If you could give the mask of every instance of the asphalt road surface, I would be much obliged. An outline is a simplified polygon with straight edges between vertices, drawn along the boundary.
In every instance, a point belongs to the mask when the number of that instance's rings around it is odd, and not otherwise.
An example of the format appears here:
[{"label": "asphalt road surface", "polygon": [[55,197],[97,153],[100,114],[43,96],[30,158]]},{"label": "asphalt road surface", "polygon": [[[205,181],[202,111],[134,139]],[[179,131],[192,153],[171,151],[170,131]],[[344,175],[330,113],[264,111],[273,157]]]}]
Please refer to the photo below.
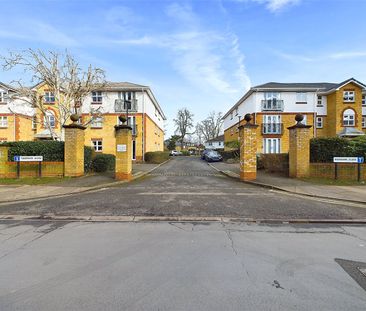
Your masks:
[{"label": "asphalt road surface", "polygon": [[317,310],[328,311],[347,310],[366,310],[366,280],[356,267],[366,267],[366,228],[362,226],[274,226],[214,223],[104,223],[28,221],[0,221],[0,310],[38,311],[79,310],[175,310],[199,311],[264,310]]},{"label": "asphalt road surface", "polygon": [[247,184],[220,174],[203,161],[196,157],[177,157],[167,163],[143,178],[121,186],[64,197],[24,203],[8,204],[0,204],[0,214],[21,214],[71,216],[88,216],[93,215],[116,216],[120,215],[153,216],[217,216],[240,217],[258,219],[366,219],[366,208],[351,206],[347,206],[343,203],[335,204],[321,200],[291,195]]}]

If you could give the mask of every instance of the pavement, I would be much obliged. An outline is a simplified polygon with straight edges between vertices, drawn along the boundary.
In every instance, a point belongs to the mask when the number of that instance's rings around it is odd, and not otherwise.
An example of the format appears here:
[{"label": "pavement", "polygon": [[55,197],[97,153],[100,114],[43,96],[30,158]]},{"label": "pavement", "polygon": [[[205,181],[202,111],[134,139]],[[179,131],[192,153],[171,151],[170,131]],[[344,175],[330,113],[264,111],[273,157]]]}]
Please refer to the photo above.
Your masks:
[{"label": "pavement", "polygon": [[[83,177],[67,179],[68,180],[42,185],[0,185],[0,203],[5,202],[10,202],[43,198],[50,198],[50,197],[67,195],[76,194],[110,186],[115,186],[122,183],[119,181],[115,181],[113,172],[112,173],[89,175]],[[147,164],[134,164],[132,173],[134,179],[141,177],[160,165],[154,164]]]},{"label": "pavement", "polygon": [[107,222],[99,223],[64,221],[0,221],[0,311],[12,311],[115,310],[157,310],[242,311],[249,310],[264,311],[296,310],[353,311],[366,310],[366,279],[358,269],[366,267],[366,226],[292,225],[265,225],[234,223],[183,223],[175,222],[117,223]]},{"label": "pavement", "polygon": [[86,192],[65,196],[19,202],[10,202],[0,203],[0,218],[22,219],[27,218],[80,219],[100,221],[114,220],[119,221],[130,221],[137,222],[155,220],[210,221],[281,222],[335,222],[344,223],[349,222],[366,223],[366,209],[364,204],[342,202],[303,196],[244,183],[236,179],[225,176],[197,157],[176,157],[143,177],[129,183],[118,184],[113,187],[102,187]]},{"label": "pavement", "polygon": [[[343,201],[345,202],[366,203],[366,185],[339,186],[331,185],[325,185],[315,184],[304,181],[283,176],[276,174],[267,173],[261,169],[257,173],[257,179],[249,183],[261,186],[296,194],[321,198]],[[228,176],[239,179],[240,177],[240,168],[238,163],[231,164],[223,162],[210,163],[210,165],[219,171]]]}]

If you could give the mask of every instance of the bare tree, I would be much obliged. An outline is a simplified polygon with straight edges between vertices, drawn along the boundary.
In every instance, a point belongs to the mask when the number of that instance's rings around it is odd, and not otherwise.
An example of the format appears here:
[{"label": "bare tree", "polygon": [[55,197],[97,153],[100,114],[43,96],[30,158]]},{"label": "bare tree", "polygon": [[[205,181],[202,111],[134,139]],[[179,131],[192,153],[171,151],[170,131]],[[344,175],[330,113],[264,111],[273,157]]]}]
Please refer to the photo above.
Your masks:
[{"label": "bare tree", "polygon": [[[17,67],[21,67],[25,73],[31,74],[31,83],[45,83],[49,91],[53,93],[56,104],[54,107],[58,112],[53,116],[61,129],[61,137],[55,131],[47,115],[49,106],[44,100],[43,96],[38,94],[35,90],[25,86],[22,80],[14,81],[17,91],[12,100],[17,99],[40,111],[44,118],[43,123],[50,133],[53,140],[59,139],[63,140],[64,136],[63,126],[67,123],[71,114],[81,111],[83,100],[93,91],[102,90],[105,84],[105,71],[99,68],[95,68],[90,65],[87,70],[83,70],[79,64],[72,55],[67,52],[63,54],[55,52],[44,52],[40,50],[28,49],[18,53],[10,52],[8,56],[1,56],[3,70],[11,70]],[[96,116],[101,115],[98,110],[90,110],[91,118],[88,123]]]},{"label": "bare tree", "polygon": [[202,136],[204,137],[205,141],[215,138],[220,134],[223,122],[222,115],[221,111],[217,113],[214,111],[209,114],[209,116],[198,124],[198,127],[200,131]]},{"label": "bare tree", "polygon": [[179,134],[182,146],[183,148],[184,139],[187,134],[191,134],[193,133],[188,133],[191,128],[193,128],[193,113],[191,113],[187,108],[183,108],[178,111],[176,119],[173,119],[174,122],[176,127],[176,131],[175,129],[176,134]]}]

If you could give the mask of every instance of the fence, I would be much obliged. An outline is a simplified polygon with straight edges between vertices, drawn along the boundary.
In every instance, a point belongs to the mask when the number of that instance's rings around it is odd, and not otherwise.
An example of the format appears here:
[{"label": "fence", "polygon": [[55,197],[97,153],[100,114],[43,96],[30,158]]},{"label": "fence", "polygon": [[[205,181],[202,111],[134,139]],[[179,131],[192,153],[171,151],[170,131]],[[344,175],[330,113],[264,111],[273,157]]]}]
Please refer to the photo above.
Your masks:
[{"label": "fence", "polygon": [[337,163],[337,173],[336,170],[336,163],[310,163],[310,177],[322,178],[335,179],[337,174],[337,179],[342,180],[358,181],[358,175],[360,174],[360,180],[365,182],[366,178],[366,164],[360,164],[360,172],[359,174],[358,168],[358,164],[352,163]]}]

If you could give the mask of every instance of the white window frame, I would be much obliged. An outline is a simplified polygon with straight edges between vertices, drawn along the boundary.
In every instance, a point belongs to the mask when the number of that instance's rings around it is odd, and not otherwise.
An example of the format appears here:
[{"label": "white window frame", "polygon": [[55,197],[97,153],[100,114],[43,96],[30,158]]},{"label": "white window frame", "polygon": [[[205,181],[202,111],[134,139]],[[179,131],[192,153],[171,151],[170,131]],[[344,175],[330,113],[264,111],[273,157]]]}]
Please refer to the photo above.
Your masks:
[{"label": "white window frame", "polygon": [[305,92],[296,92],[296,103],[307,103],[307,93]]},{"label": "white window frame", "polygon": [[263,141],[263,152],[264,154],[273,153],[280,153],[281,151],[281,139],[279,138],[264,138]]},{"label": "white window frame", "polygon": [[364,93],[362,96],[362,106],[364,106],[365,108],[366,104],[366,96]]},{"label": "white window frame", "polygon": [[346,102],[355,102],[355,91],[344,91],[343,94],[343,101]]},{"label": "white window frame", "polygon": [[362,127],[363,129],[366,128],[366,117],[364,114],[362,117]]},{"label": "white window frame", "polygon": [[231,121],[233,118],[233,112],[231,112],[230,117]]},{"label": "white window frame", "polygon": [[355,111],[352,109],[346,109],[343,113],[343,118],[342,122],[343,126],[355,126]]},{"label": "white window frame", "polygon": [[93,118],[91,122],[91,128],[103,128],[103,118],[100,116]]},{"label": "white window frame", "polygon": [[91,145],[94,149],[95,152],[102,152],[103,150],[103,140],[101,139],[92,139],[91,141]]},{"label": "white window frame", "polygon": [[92,103],[102,104],[103,100],[103,96],[102,91],[93,91],[92,94]]},{"label": "white window frame", "polygon": [[[48,123],[51,128],[55,128],[56,126],[56,119],[54,114],[53,111],[49,110],[47,111],[46,112],[44,118],[44,127],[48,127]],[[47,120],[48,118],[48,122],[47,124]]]},{"label": "white window frame", "polygon": [[6,116],[0,116],[0,128],[7,128],[8,126],[8,117]]},{"label": "white window frame", "polygon": [[282,131],[281,124],[281,115],[263,115],[263,121],[264,125],[263,130],[263,134],[281,134],[281,129]]},{"label": "white window frame", "polygon": [[6,91],[0,91],[0,103],[7,103],[8,101],[8,92]]},{"label": "white window frame", "polygon": [[55,96],[53,92],[49,91],[45,91],[44,94],[44,102],[47,103],[55,103]]},{"label": "white window frame", "polygon": [[316,117],[316,128],[318,129],[322,129],[323,127],[323,122],[324,118],[322,117]]},{"label": "white window frame", "polygon": [[323,97],[320,95],[318,95],[317,98],[317,107],[323,107]]},{"label": "white window frame", "polygon": [[35,114],[32,118],[32,130],[33,130],[37,129],[37,118]]}]

